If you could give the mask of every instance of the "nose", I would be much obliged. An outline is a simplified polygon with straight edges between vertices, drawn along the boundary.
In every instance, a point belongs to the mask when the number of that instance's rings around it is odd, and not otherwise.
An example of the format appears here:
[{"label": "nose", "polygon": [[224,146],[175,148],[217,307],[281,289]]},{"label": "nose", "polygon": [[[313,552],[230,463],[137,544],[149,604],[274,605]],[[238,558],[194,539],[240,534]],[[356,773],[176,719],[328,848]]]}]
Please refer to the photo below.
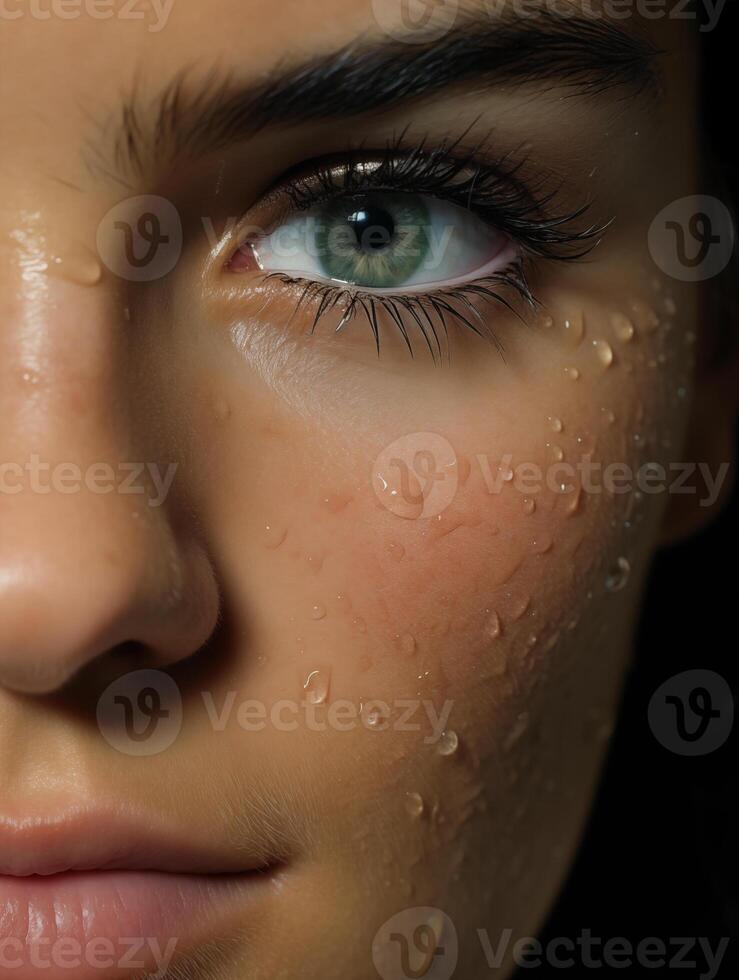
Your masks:
[{"label": "nose", "polygon": [[131,345],[106,308],[104,282],[96,288],[47,281],[39,271],[35,282],[26,265],[22,283],[0,283],[0,687],[37,696],[57,691],[91,662],[131,643],[151,664],[169,665],[200,650],[216,626],[219,592],[207,553],[177,500],[182,498],[176,461],[162,461],[161,433],[153,460],[137,447],[153,441],[143,420],[130,407],[134,399],[125,372],[132,361]]}]

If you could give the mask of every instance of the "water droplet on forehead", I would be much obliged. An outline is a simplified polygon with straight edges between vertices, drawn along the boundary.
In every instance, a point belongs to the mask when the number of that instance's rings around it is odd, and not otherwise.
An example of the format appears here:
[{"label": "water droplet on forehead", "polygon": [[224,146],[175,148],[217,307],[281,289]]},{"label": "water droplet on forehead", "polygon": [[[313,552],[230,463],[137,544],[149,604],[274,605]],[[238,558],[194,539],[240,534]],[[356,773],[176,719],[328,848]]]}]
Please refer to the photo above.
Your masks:
[{"label": "water droplet on forehead", "polygon": [[573,381],[577,381],[580,377],[580,372],[577,368],[572,366],[564,367],[564,372],[567,378]]},{"label": "water droplet on forehead", "polygon": [[549,416],[548,420],[550,427],[553,431],[557,433],[561,433],[564,427],[562,421],[559,417],[555,416]]},{"label": "water droplet on forehead", "polygon": [[529,516],[535,512],[536,508],[536,502],[533,498],[525,497],[522,504],[524,513]]},{"label": "water droplet on forehead", "polygon": [[326,608],[322,603],[318,602],[311,605],[309,610],[311,618],[315,620],[320,620],[326,616]]}]

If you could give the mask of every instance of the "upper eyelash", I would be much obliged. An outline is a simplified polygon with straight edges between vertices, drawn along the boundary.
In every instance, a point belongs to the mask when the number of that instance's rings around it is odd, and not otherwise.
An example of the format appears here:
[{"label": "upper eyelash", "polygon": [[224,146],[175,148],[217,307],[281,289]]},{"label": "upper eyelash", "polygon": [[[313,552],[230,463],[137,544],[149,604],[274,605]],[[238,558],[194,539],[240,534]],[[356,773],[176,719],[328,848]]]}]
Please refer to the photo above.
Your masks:
[{"label": "upper eyelash", "polygon": [[[519,178],[527,159],[512,163],[509,154],[491,163],[479,163],[479,147],[457,156],[460,140],[444,142],[429,150],[424,142],[404,153],[401,148],[403,137],[402,133],[373,161],[370,154],[357,152],[334,166],[322,165],[309,175],[295,178],[282,188],[296,211],[307,210],[335,197],[375,190],[421,194],[437,197],[470,211],[511,238],[532,257],[564,261],[583,259],[598,245],[610,222],[579,228],[576,224],[591,210],[589,202],[562,214],[554,211],[559,189],[545,189],[543,180],[535,187]],[[377,165],[367,169],[368,159]]]}]

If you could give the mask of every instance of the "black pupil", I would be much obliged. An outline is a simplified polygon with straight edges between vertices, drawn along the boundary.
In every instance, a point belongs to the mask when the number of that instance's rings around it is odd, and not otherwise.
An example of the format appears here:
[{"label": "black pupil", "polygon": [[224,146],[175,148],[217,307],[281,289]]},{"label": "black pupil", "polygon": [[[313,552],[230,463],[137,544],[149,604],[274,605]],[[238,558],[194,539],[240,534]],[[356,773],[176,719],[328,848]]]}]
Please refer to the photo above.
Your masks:
[{"label": "black pupil", "polygon": [[354,233],[358,244],[364,250],[372,252],[378,252],[386,248],[391,243],[395,230],[395,221],[391,214],[382,208],[375,206],[368,206],[357,210],[347,216],[346,221]]}]

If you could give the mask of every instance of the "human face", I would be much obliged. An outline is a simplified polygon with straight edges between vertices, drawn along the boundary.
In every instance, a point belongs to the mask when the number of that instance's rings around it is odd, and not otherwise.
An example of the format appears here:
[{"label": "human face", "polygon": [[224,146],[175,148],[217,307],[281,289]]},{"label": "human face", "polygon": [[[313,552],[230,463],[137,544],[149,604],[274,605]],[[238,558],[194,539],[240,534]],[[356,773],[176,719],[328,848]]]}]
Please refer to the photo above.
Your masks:
[{"label": "human face", "polygon": [[[75,977],[128,976],[163,965],[172,977],[399,978],[403,929],[419,975],[446,977],[443,955],[422,963],[425,940],[458,945],[458,977],[489,975],[477,929],[526,937],[540,925],[571,862],[607,746],[647,568],[661,535],[667,499],[634,483],[641,464],[681,460],[695,378],[692,353],[700,325],[697,287],[664,273],[648,248],[650,223],[663,206],[697,191],[693,50],[682,24],[589,14],[588,33],[568,16],[509,16],[486,5],[420,38],[393,6],[356,0],[177,2],[103,20],[92,6],[4,9],[0,66],[2,154],[2,471],[0,651],[0,932],[17,977]],[[327,251],[321,235],[402,229],[426,263],[387,246]],[[535,55],[546,32],[559,33],[558,57]]]}]

